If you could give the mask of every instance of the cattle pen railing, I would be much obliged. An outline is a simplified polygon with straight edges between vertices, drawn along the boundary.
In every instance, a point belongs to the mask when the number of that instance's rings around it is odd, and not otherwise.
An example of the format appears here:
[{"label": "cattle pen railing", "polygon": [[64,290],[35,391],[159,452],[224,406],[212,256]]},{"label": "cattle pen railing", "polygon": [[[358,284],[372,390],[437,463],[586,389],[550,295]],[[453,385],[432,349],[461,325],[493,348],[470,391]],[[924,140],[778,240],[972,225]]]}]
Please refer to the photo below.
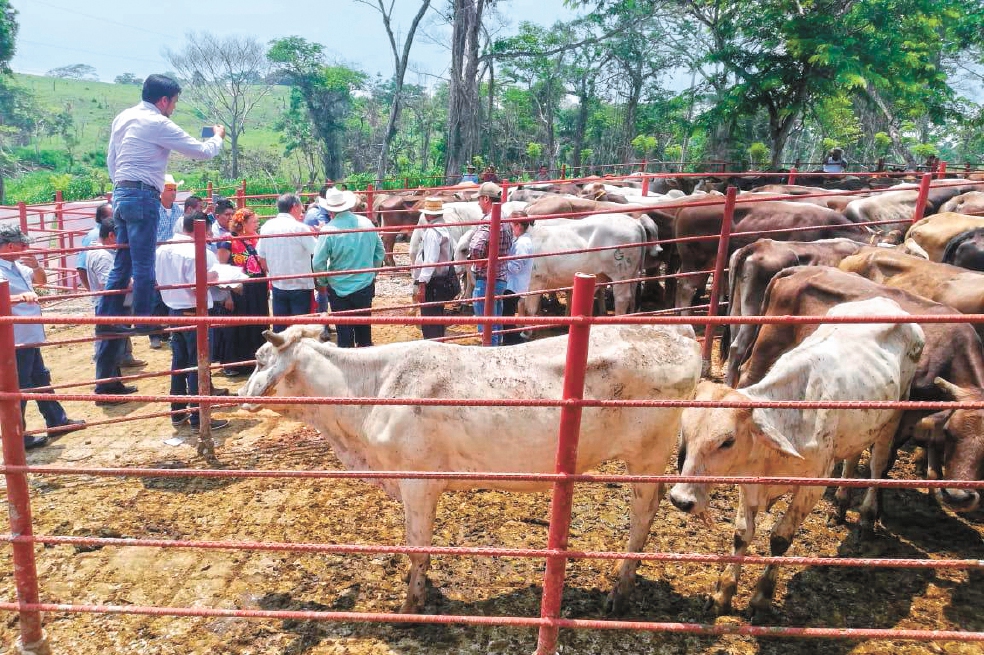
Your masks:
[{"label": "cattle pen railing", "polygon": [[[560,409],[557,465],[555,474],[492,472],[226,470],[218,467],[195,471],[136,468],[95,468],[27,465],[21,426],[20,400],[54,399],[83,401],[125,399],[162,403],[200,402],[206,427],[210,410],[228,405],[207,394],[212,363],[199,358],[200,396],[124,396],[62,393],[23,393],[17,388],[13,323],[86,324],[114,323],[119,319],[50,315],[37,319],[13,318],[6,281],[0,285],[0,409],[11,533],[1,537],[12,546],[17,601],[0,603],[0,609],[20,614],[21,648],[42,653],[47,641],[42,629],[42,612],[367,622],[505,625],[539,629],[538,653],[554,653],[559,629],[630,630],[671,633],[776,637],[984,642],[984,631],[804,627],[577,619],[563,618],[561,600],[567,562],[571,559],[611,560],[632,557],[647,561],[713,563],[782,564],[792,566],[831,566],[981,570],[984,562],[972,559],[918,559],[730,556],[692,553],[583,551],[568,549],[573,484],[645,482],[668,484],[687,481],[733,484],[768,484],[898,488],[978,488],[979,481],[919,480],[853,480],[797,478],[648,476],[573,474],[580,412],[585,407],[644,407],[719,406],[950,409],[983,409],[983,402],[703,403],[692,401],[583,400],[583,381],[588,336],[592,325],[619,323],[652,324],[705,324],[708,338],[715,326],[740,323],[982,322],[984,315],[953,315],[869,317],[718,317],[715,301],[724,269],[728,234],[712,237],[720,240],[713,278],[709,316],[647,316],[591,317],[592,280],[581,276],[574,282],[571,318],[527,317],[522,322],[533,327],[566,326],[570,328],[563,398],[490,401],[471,399],[292,398],[250,398],[251,404],[296,404],[526,406]],[[537,480],[554,484],[547,547],[536,549],[430,547],[426,548],[376,545],[100,538],[34,534],[28,476],[90,475],[99,477],[308,478],[337,479],[428,478],[515,481]],[[273,610],[43,603],[37,577],[35,545],[52,544],[327,553],[427,553],[444,556],[536,558],[546,560],[540,616],[401,615],[389,613]],[[335,314],[329,317],[277,318],[277,323],[400,324],[492,324],[503,320],[490,316],[469,318],[389,316],[351,317]],[[204,275],[195,286],[200,308],[197,317],[136,317],[137,322],[194,328],[206,344],[208,327],[254,323],[262,317],[219,317],[206,315]],[[200,453],[215,465],[218,459],[207,428],[202,432]],[[196,226],[196,246],[203,255],[206,242],[203,223]],[[736,200],[733,190],[723,201],[733,208]],[[120,377],[125,381],[171,372]],[[169,414],[163,412],[127,418],[136,420]],[[69,249],[52,249],[50,254],[60,258]],[[497,209],[491,216],[494,223],[504,220]],[[930,175],[923,177],[923,187],[928,194]],[[69,293],[44,298],[53,303]],[[56,387],[90,385],[91,381]],[[489,265],[498,261],[490,252]],[[713,340],[705,337],[705,350]]]}]

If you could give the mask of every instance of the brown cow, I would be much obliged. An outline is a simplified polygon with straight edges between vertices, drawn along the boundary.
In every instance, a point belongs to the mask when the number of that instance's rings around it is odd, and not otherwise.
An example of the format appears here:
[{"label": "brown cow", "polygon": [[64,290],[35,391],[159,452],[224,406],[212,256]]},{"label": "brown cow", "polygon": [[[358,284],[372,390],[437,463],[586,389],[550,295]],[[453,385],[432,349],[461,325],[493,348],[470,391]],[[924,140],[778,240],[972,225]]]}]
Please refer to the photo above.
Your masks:
[{"label": "brown cow", "polygon": [[953,212],[963,214],[984,215],[984,191],[968,191],[952,198],[941,207],[941,212]]},{"label": "brown cow", "polygon": [[906,234],[903,246],[903,251],[910,254],[936,262],[941,262],[946,245],[956,236],[968,230],[984,227],[984,217],[973,216],[949,212],[932,215],[922,219],[911,226]]},{"label": "brown cow", "polygon": [[[884,229],[907,229],[913,219],[919,192],[918,188],[909,188],[874,195],[849,202],[844,214],[854,222],[874,222],[897,221],[880,226]],[[937,213],[948,200],[972,188],[966,185],[960,186],[954,185],[950,180],[936,182],[930,189],[924,208],[924,217]]]},{"label": "brown cow", "polygon": [[[735,223],[729,246],[729,253],[764,236],[777,240],[815,241],[820,239],[843,238],[868,243],[875,235],[863,226],[856,225],[837,212],[813,204],[775,201],[736,204]],[[683,314],[689,314],[689,308],[693,305],[697,291],[704,288],[709,277],[708,270],[714,265],[718,244],[717,238],[677,242],[681,262],[680,273],[695,273],[679,279],[676,296],[676,307],[681,309]],[[711,237],[720,234],[723,220],[723,204],[682,208],[678,211],[674,227],[674,236],[679,239],[693,237]],[[781,232],[763,235],[765,231],[808,227],[792,232]]]},{"label": "brown cow", "polygon": [[[956,310],[902,290],[883,286],[860,277],[828,267],[792,267],[782,271],[774,277],[767,290],[762,316],[823,316],[833,306],[841,303],[877,297],[886,297],[898,303],[905,311],[916,315],[953,314]],[[919,401],[984,400],[984,352],[979,338],[969,324],[922,323],[926,342],[910,392],[910,399]],[[895,438],[896,447],[910,439],[927,447],[929,454],[929,477],[959,480],[979,480],[984,459],[984,439],[980,429],[984,424],[984,410],[925,411],[912,410],[905,413]],[[738,387],[748,386],[761,380],[778,358],[816,330],[817,324],[775,324],[760,326],[750,353],[738,353],[739,357],[746,360]],[[957,511],[970,511],[978,505],[979,497],[976,491],[945,489],[940,494],[943,501]]]},{"label": "brown cow", "polygon": [[[790,241],[784,242],[768,239],[762,239],[736,250],[729,260],[729,315],[734,316],[751,316],[760,315],[763,307],[766,289],[774,276],[785,268],[795,266],[836,266],[846,257],[855,254],[865,246],[849,239],[827,239],[811,242]],[[741,357],[737,353],[746,353],[755,339],[756,325],[743,324],[732,327],[727,326],[720,342],[723,360],[727,346],[728,365],[725,382],[733,388],[737,383]],[[733,339],[728,338],[733,330]]]},{"label": "brown cow", "polygon": [[[945,264],[932,262],[891,249],[879,248],[864,248],[860,252],[841,261],[838,267],[842,270],[859,274],[877,283],[905,290],[928,299],[948,305],[965,314],[984,314],[984,274]],[[984,338],[984,324],[977,324],[978,334]]]}]

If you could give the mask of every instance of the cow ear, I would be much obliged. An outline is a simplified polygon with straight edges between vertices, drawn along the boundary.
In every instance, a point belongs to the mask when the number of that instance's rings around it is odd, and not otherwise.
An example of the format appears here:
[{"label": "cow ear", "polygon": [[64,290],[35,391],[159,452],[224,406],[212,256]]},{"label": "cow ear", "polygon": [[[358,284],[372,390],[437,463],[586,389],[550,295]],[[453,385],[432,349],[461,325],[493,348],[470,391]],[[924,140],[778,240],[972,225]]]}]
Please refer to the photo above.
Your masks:
[{"label": "cow ear", "polygon": [[272,332],[271,330],[266,330],[262,332],[262,336],[270,343],[280,350],[285,344],[285,340],[283,336],[279,333]]},{"label": "cow ear", "polygon": [[751,426],[756,437],[760,439],[767,445],[794,458],[805,459],[796,449],[794,445],[778,430],[771,420],[770,413],[762,408],[755,408],[751,414]]}]

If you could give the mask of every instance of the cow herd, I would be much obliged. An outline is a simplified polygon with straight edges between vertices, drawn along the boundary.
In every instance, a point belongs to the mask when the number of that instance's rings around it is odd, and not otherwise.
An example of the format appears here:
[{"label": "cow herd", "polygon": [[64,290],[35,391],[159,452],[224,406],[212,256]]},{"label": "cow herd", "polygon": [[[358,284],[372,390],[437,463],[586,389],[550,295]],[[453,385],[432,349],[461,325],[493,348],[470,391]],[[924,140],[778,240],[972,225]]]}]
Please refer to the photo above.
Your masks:
[{"label": "cow herd", "polygon": [[[899,447],[908,441],[926,448],[928,478],[980,481],[984,464],[984,409],[928,410],[783,407],[778,401],[984,401],[984,354],[979,323],[902,322],[899,317],[984,313],[984,274],[943,260],[972,262],[984,219],[950,210],[976,211],[984,195],[972,181],[939,180],[923,208],[928,216],[904,232],[916,206],[913,188],[866,197],[818,196],[796,203],[797,187],[760,189],[737,204],[725,292],[731,316],[895,317],[893,322],[777,323],[733,325],[722,337],[723,382],[702,379],[701,347],[689,325],[599,325],[592,328],[584,395],[585,399],[713,401],[696,407],[635,406],[585,407],[575,468],[582,473],[607,460],[622,460],[630,474],[663,474],[676,451],[678,472],[686,476],[830,477],[839,463],[848,478],[868,451],[871,478],[886,476]],[[548,337],[512,347],[487,348],[418,341],[348,351],[320,341],[321,327],[293,326],[280,334],[265,333],[268,342],[258,350],[256,370],[239,393],[241,397],[304,396],[406,400],[407,404],[358,405],[346,403],[274,405],[276,412],[319,429],[345,466],[357,470],[551,473],[560,408],[493,404],[496,400],[557,400],[563,385],[567,337]],[[643,269],[695,274],[676,288],[677,308],[687,311],[703,290],[717,241],[688,239],[659,250],[655,237],[716,236],[724,218],[722,198],[707,194],[635,195],[598,184],[584,198],[529,188],[511,195],[531,216],[600,211],[591,217],[538,219],[539,255],[611,245],[591,253],[544,256],[533,261],[544,288],[569,285],[573,271],[598,274],[605,282],[637,277]],[[743,555],[755,534],[756,515],[789,493],[791,499],[770,533],[770,554],[781,557],[824,492],[822,486],[742,485],[735,509],[734,555]],[[426,479],[375,479],[405,510],[407,545],[431,546],[437,502],[443,491],[489,488],[523,492],[544,490],[544,482]],[[642,551],[664,491],[660,485],[633,483],[627,553]],[[699,516],[708,512],[709,484],[676,483],[667,496],[678,510]],[[412,554],[404,612],[422,611],[429,554]],[[623,608],[634,583],[637,560],[624,559],[607,605],[616,612]],[[741,567],[735,562],[723,570],[711,603],[718,612],[729,612]],[[954,511],[967,512],[979,506],[977,490],[940,488],[936,498]],[[776,584],[776,566],[769,565],[759,580],[750,604],[753,614],[769,609]],[[870,488],[860,508],[860,535],[871,535],[879,515],[879,494]],[[447,223],[477,221],[467,201],[446,204]],[[837,490],[835,520],[845,521],[848,493]],[[632,312],[633,298],[615,296],[618,313]],[[488,405],[455,406],[454,399],[489,401]],[[807,228],[762,237],[756,233],[785,228]],[[624,271],[608,266],[617,251]],[[456,238],[466,239],[468,226],[460,226]]]}]

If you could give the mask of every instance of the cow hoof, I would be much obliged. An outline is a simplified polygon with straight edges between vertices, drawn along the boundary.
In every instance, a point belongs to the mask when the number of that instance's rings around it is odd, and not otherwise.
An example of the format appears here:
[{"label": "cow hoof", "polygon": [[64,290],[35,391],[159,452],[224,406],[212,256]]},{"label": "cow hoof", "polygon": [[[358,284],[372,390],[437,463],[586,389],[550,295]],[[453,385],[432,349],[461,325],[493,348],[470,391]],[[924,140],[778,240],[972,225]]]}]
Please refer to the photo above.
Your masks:
[{"label": "cow hoof", "polygon": [[609,616],[621,616],[625,614],[627,607],[627,598],[622,594],[617,593],[613,591],[606,599],[604,606],[604,613]]},{"label": "cow hoof", "polygon": [[769,624],[775,620],[775,616],[770,603],[769,605],[759,606],[750,606],[750,615],[749,620],[751,624],[758,625]]},{"label": "cow hoof", "polygon": [[402,605],[399,610],[399,614],[421,614],[423,608],[421,603],[407,599]]},{"label": "cow hoof", "polygon": [[724,600],[716,594],[708,598],[705,603],[704,610],[705,613],[711,613],[717,616],[727,615],[732,613],[732,609],[730,600]]}]

